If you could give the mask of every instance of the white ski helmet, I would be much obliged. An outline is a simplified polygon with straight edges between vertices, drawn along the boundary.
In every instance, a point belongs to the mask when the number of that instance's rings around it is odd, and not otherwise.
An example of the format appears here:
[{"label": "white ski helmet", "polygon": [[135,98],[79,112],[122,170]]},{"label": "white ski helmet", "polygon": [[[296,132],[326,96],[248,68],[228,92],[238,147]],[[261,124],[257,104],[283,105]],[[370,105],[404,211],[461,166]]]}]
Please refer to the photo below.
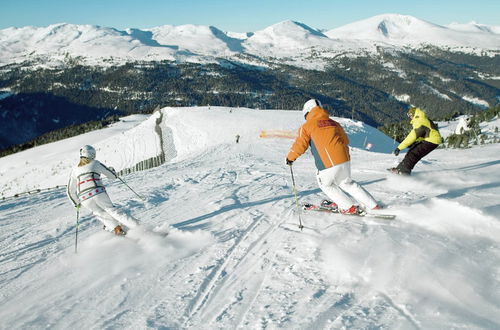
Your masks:
[{"label": "white ski helmet", "polygon": [[302,112],[303,112],[304,117],[315,107],[317,106],[322,107],[322,105],[320,101],[316,99],[310,99],[304,104]]},{"label": "white ski helmet", "polygon": [[80,150],[80,157],[84,157],[91,160],[95,159],[96,155],[96,151],[93,147],[89,145],[84,145]]}]

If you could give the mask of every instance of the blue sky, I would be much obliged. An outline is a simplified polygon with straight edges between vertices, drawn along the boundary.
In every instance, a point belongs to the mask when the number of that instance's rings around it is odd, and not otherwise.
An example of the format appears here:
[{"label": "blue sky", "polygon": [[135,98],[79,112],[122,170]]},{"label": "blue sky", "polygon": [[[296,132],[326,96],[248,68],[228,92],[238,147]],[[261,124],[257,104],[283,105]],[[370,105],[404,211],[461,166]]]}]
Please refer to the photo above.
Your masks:
[{"label": "blue sky", "polygon": [[254,32],[276,23],[286,20],[295,20],[320,29],[330,29],[359,20],[386,13],[395,13],[409,15],[435,23],[445,25],[453,22],[466,23],[473,21],[489,25],[500,25],[500,0],[476,0],[472,1],[456,0],[312,0],[255,0],[251,1],[235,0],[102,0],[0,0],[0,28],[29,26],[45,26],[56,23],[91,24],[119,28],[148,28],[163,25],[177,25],[188,24],[211,25],[225,31],[242,32]]}]

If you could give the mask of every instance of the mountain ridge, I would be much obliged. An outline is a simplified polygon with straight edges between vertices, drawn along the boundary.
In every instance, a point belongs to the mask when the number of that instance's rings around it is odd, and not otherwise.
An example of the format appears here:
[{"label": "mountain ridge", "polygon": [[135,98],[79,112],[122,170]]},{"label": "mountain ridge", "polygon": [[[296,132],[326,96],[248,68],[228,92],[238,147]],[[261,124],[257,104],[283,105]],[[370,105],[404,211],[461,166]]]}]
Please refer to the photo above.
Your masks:
[{"label": "mountain ridge", "polygon": [[393,14],[383,14],[323,32],[298,21],[286,20],[257,31],[244,33],[225,32],[214,26],[188,24],[182,25],[165,25],[146,29],[128,28],[123,30],[95,25],[83,25],[64,23],[53,24],[46,27],[33,27],[9,28],[0,30],[0,65],[5,65],[38,55],[51,55],[51,59],[67,54],[91,59],[100,64],[106,59],[112,58],[126,62],[136,60],[161,60],[203,62],[214,62],[217,57],[233,58],[244,54],[264,58],[276,57],[281,58],[304,56],[317,49],[327,58],[338,54],[364,51],[375,52],[377,47],[412,47],[419,48],[429,44],[441,47],[456,47],[463,51],[489,50],[496,52],[500,51],[500,27],[478,24],[442,26],[407,15]]}]

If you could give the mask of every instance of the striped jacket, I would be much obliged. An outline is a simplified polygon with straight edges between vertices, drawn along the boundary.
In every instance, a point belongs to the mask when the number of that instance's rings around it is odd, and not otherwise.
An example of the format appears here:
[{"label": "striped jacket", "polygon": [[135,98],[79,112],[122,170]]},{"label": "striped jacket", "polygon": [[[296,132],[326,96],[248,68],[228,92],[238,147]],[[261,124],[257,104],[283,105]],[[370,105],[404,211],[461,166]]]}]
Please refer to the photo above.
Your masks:
[{"label": "striped jacket", "polygon": [[306,151],[310,147],[315,160],[315,163],[318,170],[322,170],[346,162],[350,160],[349,150],[348,146],[349,140],[344,130],[339,123],[331,119],[325,110],[318,106],[311,110],[307,116],[306,122],[299,128],[298,136],[291,147],[287,157],[289,160],[294,161]]},{"label": "striped jacket", "polygon": [[88,199],[105,191],[105,188],[102,182],[101,175],[102,174],[109,178],[113,179],[117,178],[116,172],[96,160],[92,160],[90,163],[82,166],[78,166],[73,169],[70,175],[69,181],[67,185],[67,195],[75,206],[84,200]]}]

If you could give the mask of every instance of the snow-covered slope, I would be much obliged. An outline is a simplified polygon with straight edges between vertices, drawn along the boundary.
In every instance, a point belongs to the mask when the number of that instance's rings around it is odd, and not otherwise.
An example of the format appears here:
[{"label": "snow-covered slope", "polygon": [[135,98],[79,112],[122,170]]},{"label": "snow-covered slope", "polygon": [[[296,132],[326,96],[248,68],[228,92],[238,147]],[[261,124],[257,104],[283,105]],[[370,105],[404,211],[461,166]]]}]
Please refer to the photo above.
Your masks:
[{"label": "snow-covered slope", "polygon": [[[46,328],[195,329],[335,329],[350,328],[421,329],[440,328],[495,329],[500,327],[500,283],[498,267],[500,260],[500,179],[499,144],[462,150],[437,149],[418,164],[412,177],[391,176],[385,169],[397,162],[392,154],[351,148],[353,177],[387,207],[383,212],[397,214],[397,219],[391,222],[319,213],[301,213],[304,231],[298,231],[298,215],[291,186],[290,170],[284,160],[292,141],[288,139],[261,139],[256,134],[262,129],[295,129],[303,121],[299,112],[220,108],[178,109],[163,109],[163,128],[169,128],[178,157],[163,166],[124,177],[128,184],[148,199],[144,205],[120,182],[106,182],[110,196],[115,203],[135,216],[148,228],[170,223],[174,228],[166,239],[152,238],[132,239],[110,236],[87,211],[82,209],[78,239],[78,254],[74,254],[76,214],[62,189],[0,201],[0,329]],[[61,144],[42,146],[20,154],[19,158],[0,157],[1,168],[23,167],[26,160],[36,162],[41,176],[56,177],[67,168],[55,169],[36,159],[67,157],[73,163],[79,145],[90,143],[99,145],[98,158],[133,149],[126,135],[129,130],[148,131],[147,121],[123,122],[99,132],[102,137],[85,135],[67,140],[67,153],[60,152]],[[324,196],[317,187],[312,157],[307,153],[294,163],[293,169],[300,201],[318,202]],[[368,127],[343,120],[352,140],[364,140]],[[2,180],[31,180],[22,172],[2,172]],[[370,140],[383,143],[388,151],[393,149],[392,140],[378,136]],[[109,138],[115,138],[114,147],[104,148]],[[235,133],[241,134],[240,143],[235,144]],[[142,132],[145,142],[152,138]]]},{"label": "snow-covered slope", "polygon": [[94,131],[78,136],[30,149],[1,158],[0,165],[0,176],[2,197],[8,196],[37,189],[44,189],[66,184],[69,174],[68,170],[78,161],[78,150],[85,144],[94,145],[99,153],[102,160],[119,170],[130,167],[139,161],[157,155],[159,151],[159,140],[154,131],[155,115],[147,119],[144,115],[133,115],[124,118],[117,124],[105,129]]},{"label": "snow-covered slope", "polygon": [[[135,115],[122,118],[120,122],[104,129],[90,132],[83,135],[41,146],[1,158],[0,163],[0,189],[3,197],[38,189],[44,189],[66,184],[70,169],[78,160],[78,149],[85,144],[93,144],[99,155],[99,159],[118,171],[128,168],[141,161],[161,154],[160,139],[154,128],[160,112],[156,113],[149,117]],[[232,143],[238,133],[242,140],[258,141],[262,130],[297,130],[302,119],[298,111],[274,111],[218,107],[201,107],[199,108],[166,108],[162,110],[163,116],[161,126],[172,133],[164,143],[170,148],[175,148],[176,159],[184,159],[221,143]],[[389,152],[393,150],[386,145],[393,143],[389,138],[376,129],[360,122],[342,118],[337,118],[345,127],[350,137],[352,146],[361,148],[368,143],[372,144],[371,151],[378,152]]]},{"label": "snow-covered slope", "polygon": [[[215,62],[221,58],[232,58],[243,62],[241,54],[248,54],[265,59],[276,58],[294,58],[293,64],[304,66],[315,66],[311,61],[311,53],[315,54],[315,62],[321,63],[322,58],[348,53],[355,54],[376,51],[377,46],[388,47],[414,47],[419,48],[424,44],[442,47],[465,48],[460,51],[483,49],[500,51],[500,35],[497,27],[489,27],[475,23],[466,27],[455,24],[448,27],[441,26],[420,20],[414,17],[395,14],[386,14],[360,21],[323,33],[316,29],[295,21],[286,21],[278,23],[256,32],[242,33],[224,32],[212,26],[188,25],[175,26],[166,25],[149,29],[127,29],[123,31],[112,28],[88,25],[56,24],[45,27],[33,27],[11,28],[0,30],[0,65],[21,62],[27,60],[35,60],[45,65],[58,64],[77,59],[81,63],[105,65],[121,62],[140,60],[153,61],[164,60],[186,62]],[[304,60],[299,62],[296,58],[302,56]]]}]

